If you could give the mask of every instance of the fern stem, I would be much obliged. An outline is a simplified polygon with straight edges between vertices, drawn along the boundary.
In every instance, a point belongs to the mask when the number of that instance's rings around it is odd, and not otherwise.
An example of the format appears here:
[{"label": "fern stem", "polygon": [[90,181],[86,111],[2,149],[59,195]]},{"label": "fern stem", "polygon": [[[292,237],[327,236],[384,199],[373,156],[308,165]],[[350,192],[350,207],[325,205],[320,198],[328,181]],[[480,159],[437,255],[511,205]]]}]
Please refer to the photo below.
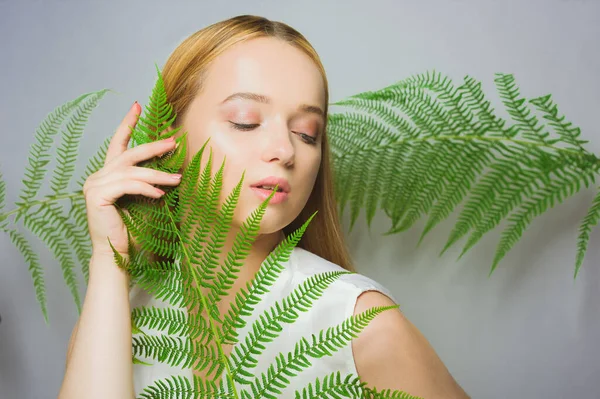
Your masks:
[{"label": "fern stem", "polygon": [[[208,320],[220,355],[227,371],[227,378],[228,378],[234,393],[234,397],[237,399],[239,398],[236,387],[234,383],[231,369],[227,358],[222,347],[222,342],[218,332],[218,330],[211,315],[205,295],[201,291],[202,286],[198,280],[196,273],[191,272],[192,276],[197,287],[199,296],[205,309],[207,310]],[[181,247],[188,265],[191,265],[191,257],[183,244],[185,242],[181,236],[171,211],[167,203],[165,203],[165,208],[180,242],[182,243]]]},{"label": "fern stem", "polygon": [[22,205],[13,210],[5,213],[0,214],[0,221],[6,219],[11,215],[16,213],[19,214],[34,206],[47,204],[47,203],[64,199],[68,199],[75,198],[83,194],[83,190],[79,190],[71,193],[60,194],[56,195],[50,195],[41,200],[38,200],[25,203],[18,203]]},{"label": "fern stem", "polygon": [[[590,153],[583,153],[579,151],[563,148],[559,148],[555,146],[548,144],[537,143],[524,140],[513,139],[505,137],[493,137],[474,135],[467,136],[447,135],[442,136],[433,136],[416,138],[412,137],[405,138],[385,145],[386,149],[397,145],[400,146],[406,143],[413,143],[427,141],[445,141],[454,140],[467,142],[476,140],[494,142],[509,142],[526,147],[541,148],[546,148],[556,152],[566,154],[570,156],[585,158],[592,158],[594,163],[600,168],[600,158]],[[354,155],[359,152],[363,152],[371,148],[365,149],[362,148],[357,151],[344,153],[339,159]]]}]

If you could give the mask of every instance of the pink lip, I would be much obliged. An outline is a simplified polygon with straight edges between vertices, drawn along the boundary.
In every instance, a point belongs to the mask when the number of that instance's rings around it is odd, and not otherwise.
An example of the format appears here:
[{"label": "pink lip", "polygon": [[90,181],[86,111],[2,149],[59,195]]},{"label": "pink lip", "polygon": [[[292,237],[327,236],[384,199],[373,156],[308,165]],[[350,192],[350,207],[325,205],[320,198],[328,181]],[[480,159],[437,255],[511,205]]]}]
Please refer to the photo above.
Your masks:
[{"label": "pink lip", "polygon": [[287,200],[290,190],[290,185],[286,179],[275,176],[270,176],[251,185],[252,190],[263,200],[267,199],[269,195],[272,195],[272,190],[263,189],[256,186],[270,186],[274,187],[277,186],[283,191],[279,192],[275,192],[273,196],[269,202],[269,204],[277,204]]},{"label": "pink lip", "polygon": [[[276,192],[273,196],[269,202],[269,204],[277,204],[287,200],[288,196],[288,192]],[[272,190],[264,189],[256,187],[251,187],[252,190],[263,200],[267,199],[272,192]]]},{"label": "pink lip", "polygon": [[278,185],[281,190],[285,193],[289,193],[291,190],[290,186],[287,180],[283,178],[281,178],[274,176],[270,176],[266,178],[252,184],[251,187],[262,186],[266,185],[275,187],[274,186]]}]

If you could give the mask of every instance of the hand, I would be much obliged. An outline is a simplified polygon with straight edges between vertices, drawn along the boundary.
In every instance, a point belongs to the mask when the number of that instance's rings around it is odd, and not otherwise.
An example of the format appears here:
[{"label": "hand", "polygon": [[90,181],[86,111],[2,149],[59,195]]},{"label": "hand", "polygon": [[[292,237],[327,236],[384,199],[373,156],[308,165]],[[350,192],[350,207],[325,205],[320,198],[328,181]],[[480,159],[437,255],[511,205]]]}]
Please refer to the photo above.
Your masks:
[{"label": "hand", "polygon": [[128,149],[131,132],[135,126],[141,112],[141,106],[136,102],[131,108],[117,129],[109,145],[103,167],[88,177],[83,186],[83,192],[86,203],[88,226],[94,254],[113,254],[108,238],[118,253],[124,256],[128,256],[128,238],[127,229],[121,217],[114,204],[120,197],[126,194],[135,195],[143,195],[153,198],[159,198],[165,193],[152,185],[176,185],[180,183],[180,176],[143,167],[134,166],[138,163],[167,152],[175,148],[175,142],[174,138],[147,143]]}]

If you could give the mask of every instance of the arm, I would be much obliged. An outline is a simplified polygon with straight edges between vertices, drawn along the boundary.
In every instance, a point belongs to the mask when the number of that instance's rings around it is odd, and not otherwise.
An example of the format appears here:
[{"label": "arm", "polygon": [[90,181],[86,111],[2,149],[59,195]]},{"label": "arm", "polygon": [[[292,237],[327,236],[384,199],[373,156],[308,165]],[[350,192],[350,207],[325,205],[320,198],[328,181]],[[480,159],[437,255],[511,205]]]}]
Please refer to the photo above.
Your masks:
[{"label": "arm", "polygon": [[79,323],[78,319],[72,331],[69,342],[68,347],[66,358],[66,360],[65,371],[68,367],[69,363],[69,361],[73,347],[73,346],[77,332]]},{"label": "arm", "polygon": [[58,395],[58,399],[101,398],[128,399],[134,397],[133,381],[132,346],[128,278],[126,273],[117,266],[111,255],[95,255],[91,256],[89,282],[81,314],[73,330],[67,355],[65,375]]},{"label": "arm", "polygon": [[[360,380],[372,388],[376,387],[379,392],[384,389],[401,390],[413,395],[423,397],[427,399],[465,399],[469,397],[456,382],[428,342],[413,324],[398,310],[391,309],[383,312],[374,318],[352,343],[353,352]],[[367,291],[359,296],[355,309],[354,314],[359,314],[373,307],[395,305],[393,301],[383,294],[376,291]]]}]

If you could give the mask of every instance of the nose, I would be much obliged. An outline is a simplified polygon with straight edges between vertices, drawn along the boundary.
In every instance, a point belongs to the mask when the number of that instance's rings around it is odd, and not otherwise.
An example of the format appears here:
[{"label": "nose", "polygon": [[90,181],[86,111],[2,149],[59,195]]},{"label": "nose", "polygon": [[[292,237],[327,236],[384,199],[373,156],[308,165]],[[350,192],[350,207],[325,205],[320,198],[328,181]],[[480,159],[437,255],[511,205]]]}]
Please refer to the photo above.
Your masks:
[{"label": "nose", "polygon": [[280,124],[275,124],[265,136],[265,143],[262,157],[265,162],[270,162],[277,161],[288,168],[290,166],[294,164],[295,150],[292,140],[293,133],[289,131],[289,129],[286,123],[282,123]]}]

